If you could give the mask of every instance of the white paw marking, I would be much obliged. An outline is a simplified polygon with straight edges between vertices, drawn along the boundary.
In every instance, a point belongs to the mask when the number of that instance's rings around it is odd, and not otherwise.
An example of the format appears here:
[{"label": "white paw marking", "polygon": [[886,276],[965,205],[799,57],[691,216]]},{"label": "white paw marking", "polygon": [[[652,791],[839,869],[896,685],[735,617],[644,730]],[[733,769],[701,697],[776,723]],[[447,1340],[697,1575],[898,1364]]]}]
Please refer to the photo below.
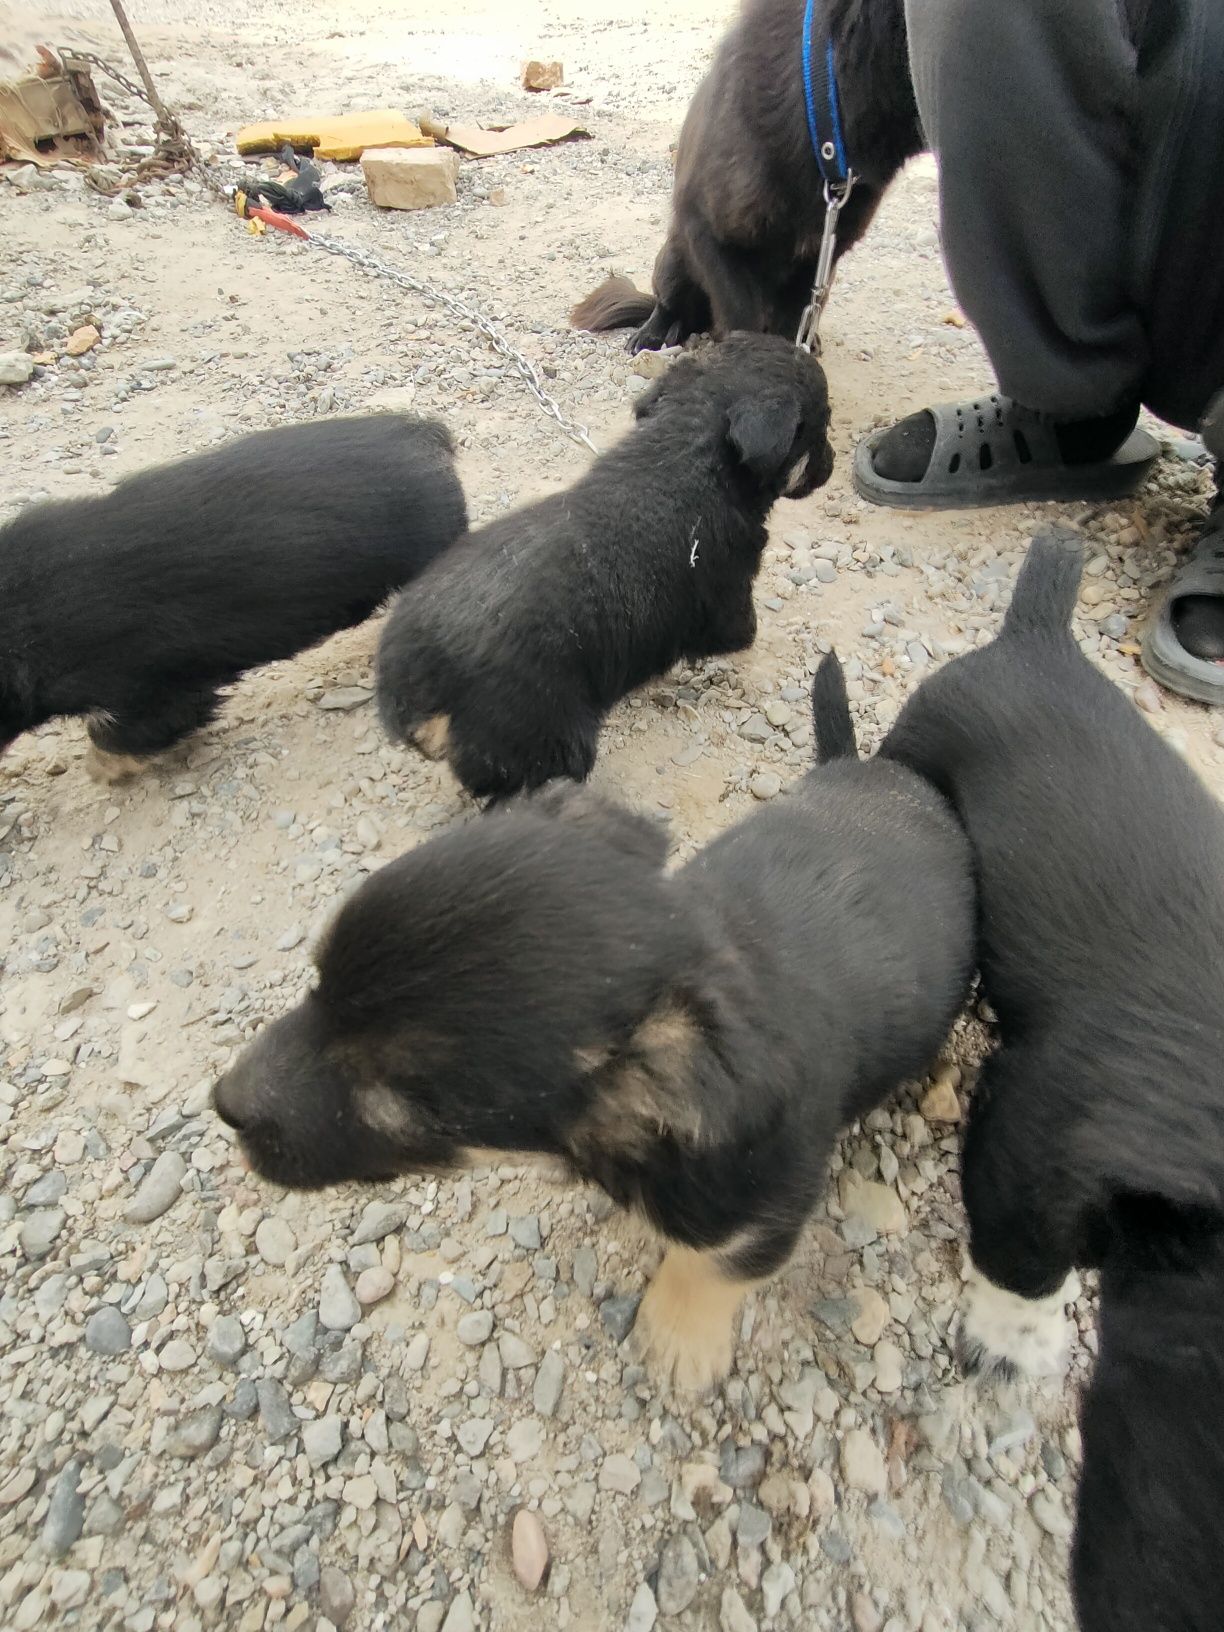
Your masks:
[{"label": "white paw marking", "polygon": [[995,1284],[972,1265],[962,1296],[962,1308],[957,1335],[957,1348],[963,1370],[985,1376],[1048,1378],[1062,1377],[1069,1365],[1074,1328],[1064,1308],[1080,1294],[1079,1278],[1073,1271],[1058,1291],[1041,1300],[1026,1299]]}]

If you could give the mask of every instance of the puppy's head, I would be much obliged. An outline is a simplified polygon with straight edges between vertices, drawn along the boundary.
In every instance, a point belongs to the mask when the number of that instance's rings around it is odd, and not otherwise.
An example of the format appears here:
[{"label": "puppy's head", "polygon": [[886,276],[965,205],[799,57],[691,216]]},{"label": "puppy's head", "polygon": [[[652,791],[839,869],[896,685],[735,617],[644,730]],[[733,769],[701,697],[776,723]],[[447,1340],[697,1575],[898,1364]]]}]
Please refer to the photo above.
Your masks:
[{"label": "puppy's head", "polygon": [[301,1005],[266,1028],[213,1090],[216,1110],[237,1131],[251,1165],[266,1178],[302,1188],[458,1165],[474,1147],[570,1155],[610,1058],[657,1012],[674,970],[688,961],[694,933],[669,905],[670,887],[662,872],[667,840],[657,825],[579,789],[537,796],[426,843],[372,876],[343,907],[318,951],[318,984]]},{"label": "puppy's head", "polygon": [[779,336],[738,333],[700,353],[681,357],[634,405],[638,419],[652,418],[673,407],[691,412],[695,404],[707,404],[716,415],[733,462],[770,498],[805,496],[830,480],[834,457],[828,438],[830,412],[825,371],[812,355]]}]

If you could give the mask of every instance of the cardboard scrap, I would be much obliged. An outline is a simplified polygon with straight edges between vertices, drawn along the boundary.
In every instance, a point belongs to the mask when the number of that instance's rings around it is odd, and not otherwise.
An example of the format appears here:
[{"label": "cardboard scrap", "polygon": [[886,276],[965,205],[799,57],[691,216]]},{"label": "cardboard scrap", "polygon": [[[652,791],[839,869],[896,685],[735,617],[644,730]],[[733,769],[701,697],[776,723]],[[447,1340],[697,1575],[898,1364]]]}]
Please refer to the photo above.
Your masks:
[{"label": "cardboard scrap", "polygon": [[39,66],[34,72],[0,82],[0,161],[11,159],[47,166],[68,161],[95,161],[101,158],[106,121],[86,64],[66,53],[61,63],[46,47],[38,46]]},{"label": "cardboard scrap", "polygon": [[552,144],[577,136],[586,137],[590,133],[574,120],[552,113],[534,117],[507,128],[449,125],[441,138],[450,145],[475,157],[486,157],[505,154],[527,148]]},{"label": "cardboard scrap", "polygon": [[279,151],[286,143],[297,149],[311,149],[314,157],[339,161],[354,161],[366,149],[391,147],[408,148],[433,146],[432,138],[422,132],[418,125],[394,110],[382,109],[341,115],[294,115],[245,127],[235,137],[238,152],[245,155]]}]

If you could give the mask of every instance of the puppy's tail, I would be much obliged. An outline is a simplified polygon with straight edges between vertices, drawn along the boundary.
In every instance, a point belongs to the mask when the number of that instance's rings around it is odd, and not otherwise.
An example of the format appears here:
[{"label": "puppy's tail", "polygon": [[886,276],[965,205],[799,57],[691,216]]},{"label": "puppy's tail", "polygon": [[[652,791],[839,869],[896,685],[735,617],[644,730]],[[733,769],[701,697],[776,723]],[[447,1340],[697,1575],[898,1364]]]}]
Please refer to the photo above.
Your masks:
[{"label": "puppy's tail", "polygon": [[1008,633],[1058,633],[1068,629],[1077,598],[1083,567],[1083,548],[1081,535],[1069,527],[1050,526],[1035,535],[1017,578],[1011,602],[1004,620],[1004,630]]},{"label": "puppy's tail", "polygon": [[596,333],[631,327],[640,327],[651,316],[655,306],[654,297],[637,289],[629,279],[619,275],[612,275],[574,307],[570,315],[570,325],[576,329]]},{"label": "puppy's tail", "polygon": [[812,688],[812,709],[818,764],[824,764],[837,758],[857,758],[857,744],[842,667],[836,653],[831,651],[822,660],[815,675]]}]

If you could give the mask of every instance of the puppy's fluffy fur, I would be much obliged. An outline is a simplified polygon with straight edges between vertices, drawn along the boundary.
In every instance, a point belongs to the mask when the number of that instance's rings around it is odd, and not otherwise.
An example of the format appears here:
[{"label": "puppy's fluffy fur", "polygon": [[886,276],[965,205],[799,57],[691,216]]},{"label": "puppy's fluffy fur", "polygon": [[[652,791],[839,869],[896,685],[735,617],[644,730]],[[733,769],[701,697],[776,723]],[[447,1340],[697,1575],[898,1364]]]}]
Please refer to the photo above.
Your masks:
[{"label": "puppy's fluffy fur", "polygon": [[[712,330],[717,337],[736,329],[777,333],[793,339],[812,286],[825,212],[823,183],[809,137],[803,81],[802,32],[805,0],[747,0],[741,16],[721,42],[712,67],[694,95],[679,138],[669,234],[655,262],[653,296],[640,293],[624,278],[609,279],[573,310],[573,326],[597,332],[627,326],[638,328],[629,345],[635,351],[679,344],[691,334]],[[886,188],[903,164],[924,146],[911,84],[903,0],[817,0],[817,23],[831,30],[836,49],[839,96],[846,146],[858,183],[838,222],[838,256],[863,236]]]},{"label": "puppy's fluffy fur", "polygon": [[560,776],[581,780],[591,771],[603,716],[627,692],[678,661],[744,649],[756,635],[752,587],[766,540],[766,517],[779,495],[802,496],[827,480],[832,468],[825,379],[817,363],[782,340],[738,335],[703,355],[682,358],[636,402],[637,427],[568,490],[505,516],[474,534],[397,600],[383,635],[378,660],[379,707],[390,734],[446,753],[458,778],[478,797],[507,795]]},{"label": "puppy's fluffy fur", "polygon": [[797,784],[792,795],[729,830],[674,876],[664,875],[665,834],[655,824],[575,788],[551,790],[422,845],[373,876],[342,909],[318,955],[318,984],[302,1005],[268,1027],[215,1089],[216,1109],[236,1129],[257,1172],[285,1184],[310,1187],[458,1162],[474,1147],[556,1155],[656,1226],[670,1247],[639,1314],[639,1337],[659,1368],[685,1388],[711,1385],[731,1364],[734,1313],[746,1287],[781,1268],[820,1192],[836,1133],[930,1063],[962,1001],[971,965],[973,912],[968,844],[943,800],[916,776],[887,761],[858,762],[840,668],[829,658],[815,685],[817,739],[828,762]]},{"label": "puppy's fluffy fur", "polygon": [[363,619],[460,535],[467,524],[464,498],[453,468],[451,438],[441,424],[389,414],[309,423],[259,433],[193,457],[129,477],[103,497],[44,504],[24,511],[0,531],[0,751],[16,736],[56,716],[89,715],[92,743],[107,756],[146,756],[165,749],[214,717],[220,689],[254,666],[286,658]]},{"label": "puppy's fluffy fur", "polygon": [[885,743],[881,754],[923,775],[952,801],[973,843],[980,896],[980,962],[985,991],[998,1016],[999,1050],[985,1065],[966,1137],[963,1185],[975,1268],[997,1287],[1032,1301],[1034,1326],[1045,1321],[1036,1300],[1054,1297],[1073,1265],[1101,1267],[1101,1352],[1083,1414],[1084,1468],[1073,1566],[1079,1619],[1086,1632],[1204,1632],[1220,1623],[1224,1441],[1218,1425],[1224,1368],[1224,816],[1187,765],[1082,655],[1068,631],[1082,566],[1075,536],[1045,535],[1032,544],[999,639],[943,669],[917,689]]}]

